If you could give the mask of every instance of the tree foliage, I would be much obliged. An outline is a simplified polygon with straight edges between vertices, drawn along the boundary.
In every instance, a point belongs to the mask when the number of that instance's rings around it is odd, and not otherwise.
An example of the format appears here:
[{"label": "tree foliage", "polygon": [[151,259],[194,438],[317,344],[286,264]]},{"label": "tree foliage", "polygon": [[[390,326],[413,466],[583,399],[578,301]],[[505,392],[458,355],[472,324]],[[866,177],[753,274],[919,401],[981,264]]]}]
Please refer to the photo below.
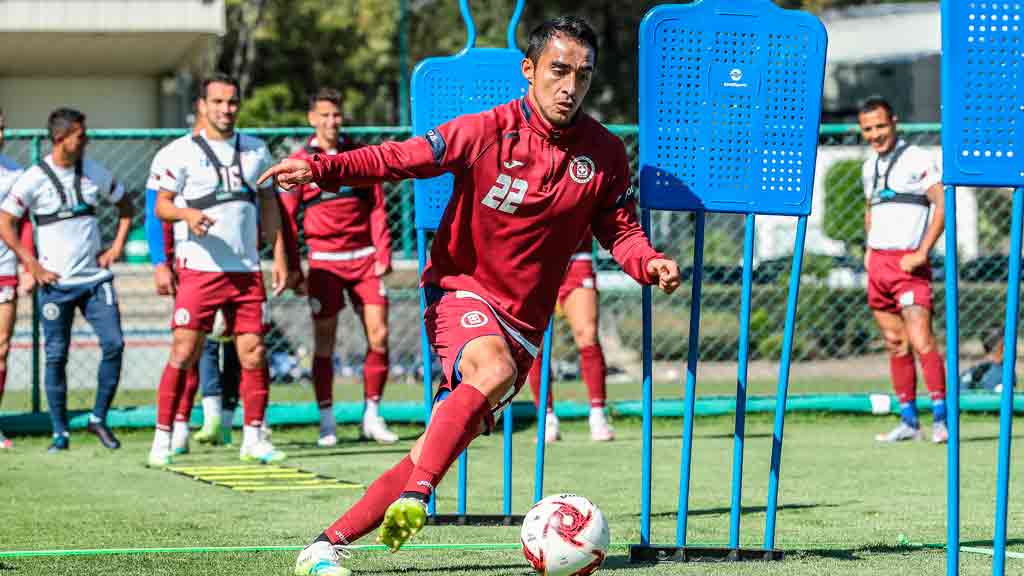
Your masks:
[{"label": "tree foliage", "polygon": [[[340,88],[345,96],[344,112],[350,124],[398,124],[402,76],[399,64],[399,0],[227,0],[229,30],[219,44],[214,59],[221,69],[240,77],[247,100],[243,105],[247,120],[265,125],[288,123],[305,110],[307,95],[324,84]],[[662,1],[646,0],[528,0],[517,33],[518,46],[524,50],[529,30],[544,20],[562,14],[579,14],[588,19],[598,32],[600,43],[597,75],[586,105],[589,111],[606,122],[636,122],[637,29],[645,12]],[[408,71],[422,58],[455,53],[465,45],[466,38],[457,0],[408,0]],[[478,34],[477,46],[506,46],[506,26],[515,0],[470,0]],[[871,3],[863,0],[775,0],[782,6],[816,11],[845,5]],[[286,90],[290,96],[284,99],[280,90]]]}]

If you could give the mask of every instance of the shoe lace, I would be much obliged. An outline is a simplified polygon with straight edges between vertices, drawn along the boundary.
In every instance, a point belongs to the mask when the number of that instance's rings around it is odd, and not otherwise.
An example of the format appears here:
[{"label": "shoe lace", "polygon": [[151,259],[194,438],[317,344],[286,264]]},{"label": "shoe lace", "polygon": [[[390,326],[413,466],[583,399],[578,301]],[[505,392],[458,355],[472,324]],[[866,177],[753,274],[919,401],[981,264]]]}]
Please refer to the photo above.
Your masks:
[{"label": "shoe lace", "polygon": [[333,544],[332,547],[334,551],[337,558],[342,559],[348,559],[352,557],[352,552],[348,545],[344,544]]}]

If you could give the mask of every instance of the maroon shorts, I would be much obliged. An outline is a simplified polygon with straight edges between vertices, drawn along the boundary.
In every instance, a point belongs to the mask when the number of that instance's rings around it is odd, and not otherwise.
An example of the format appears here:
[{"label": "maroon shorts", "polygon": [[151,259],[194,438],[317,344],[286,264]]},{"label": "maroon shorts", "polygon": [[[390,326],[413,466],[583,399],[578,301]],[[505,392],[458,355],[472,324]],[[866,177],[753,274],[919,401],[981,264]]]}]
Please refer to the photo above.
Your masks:
[{"label": "maroon shorts", "polygon": [[228,335],[245,333],[264,334],[267,317],[266,298],[261,272],[205,272],[178,268],[178,285],[171,328],[185,328],[208,333],[212,330],[217,310],[222,310]]},{"label": "maroon shorts", "polygon": [[563,304],[565,299],[575,290],[579,288],[597,289],[596,276],[591,259],[577,259],[571,261],[559,289],[558,296],[559,305]]},{"label": "maroon shorts", "polygon": [[310,267],[307,281],[309,302],[313,318],[318,319],[334,317],[345,307],[345,293],[357,312],[364,305],[388,306],[387,291],[379,277],[375,275],[373,269],[376,260],[372,257],[346,262],[333,262],[329,263],[317,262]]},{"label": "maroon shorts", "polygon": [[899,314],[902,309],[912,306],[919,306],[932,310],[931,270],[927,262],[910,273],[905,272],[899,267],[900,258],[914,251],[908,250],[872,250],[868,262],[868,304],[871,309]]},{"label": "maroon shorts", "polygon": [[508,331],[499,323],[496,315],[488,304],[474,297],[460,295],[455,292],[445,292],[442,296],[427,307],[424,316],[427,335],[442,364],[442,380],[435,400],[444,399],[461,381],[458,365],[464,347],[472,340],[486,336],[498,336],[505,340],[517,369],[517,375],[513,388],[490,413],[485,424],[488,432],[493,428],[496,419],[524,384],[535,357]]}]

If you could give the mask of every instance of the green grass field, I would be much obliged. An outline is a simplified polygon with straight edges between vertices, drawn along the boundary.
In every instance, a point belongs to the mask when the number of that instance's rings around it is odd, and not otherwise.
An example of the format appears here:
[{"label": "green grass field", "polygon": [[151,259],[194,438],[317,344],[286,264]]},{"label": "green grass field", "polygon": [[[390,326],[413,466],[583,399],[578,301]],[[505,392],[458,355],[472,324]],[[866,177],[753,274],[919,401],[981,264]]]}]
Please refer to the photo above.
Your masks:
[{"label": "green grass field", "polygon": [[[103,548],[243,546],[298,546],[307,543],[359,496],[359,490],[343,490],[244,494],[142,466],[151,436],[147,430],[123,433],[124,449],[108,453],[86,434],[74,434],[70,453],[52,456],[45,453],[46,437],[18,437],[15,450],[0,455],[0,551]],[[894,423],[888,419],[797,414],[787,420],[776,544],[790,553],[782,563],[633,566],[626,561],[625,548],[614,548],[601,574],[881,575],[943,573],[943,551],[897,547],[901,532],[917,542],[945,541],[945,448],[924,443],[894,446],[876,446],[872,434]],[[576,491],[593,499],[609,518],[613,543],[635,542],[639,540],[640,428],[637,420],[619,420],[617,442],[604,445],[590,444],[585,422],[564,422],[564,441],[549,448],[545,492]],[[68,574],[289,575],[296,552],[258,552],[22,558],[0,558],[0,573],[14,576]],[[727,539],[733,419],[704,417],[696,422],[689,543],[721,543]],[[415,427],[398,427],[404,443],[389,447],[358,443],[354,427],[345,427],[339,448],[315,449],[315,428],[276,429],[275,442],[292,454],[292,465],[333,477],[367,483],[397,460],[420,430]],[[360,574],[528,575],[531,571],[519,552],[407,551],[396,554],[357,550],[350,565]],[[992,529],[997,421],[993,416],[963,418],[963,543],[990,541]],[[754,415],[748,419],[741,543],[753,547],[762,543],[772,419]],[[655,423],[655,486],[653,531],[655,543],[671,543],[674,537],[681,420],[660,420]],[[470,450],[470,512],[500,511],[501,434],[478,440]],[[414,543],[515,543],[518,528],[427,527]],[[514,509],[524,513],[533,494],[534,429],[527,428],[514,435],[515,464]],[[1009,531],[1013,550],[1024,551],[1024,481],[1011,482]],[[238,460],[236,450],[199,448],[178,463],[231,465]],[[961,574],[990,574],[990,557],[964,554]],[[454,511],[456,481],[454,472],[439,489],[439,512]],[[1024,560],[1008,559],[1008,574],[1024,574]]]}]

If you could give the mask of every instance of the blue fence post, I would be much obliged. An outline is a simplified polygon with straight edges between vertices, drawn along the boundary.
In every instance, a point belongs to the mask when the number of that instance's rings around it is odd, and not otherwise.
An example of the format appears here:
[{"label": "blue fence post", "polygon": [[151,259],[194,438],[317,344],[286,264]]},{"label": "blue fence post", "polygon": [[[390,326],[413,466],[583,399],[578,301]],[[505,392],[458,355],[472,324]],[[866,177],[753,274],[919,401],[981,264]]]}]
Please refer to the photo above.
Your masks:
[{"label": "blue fence post", "polygon": [[755,229],[755,215],[747,214],[745,220],[745,229],[743,255],[743,263],[739,333],[737,383],[733,453],[732,487],[730,513],[729,547],[738,549],[741,516],[746,404],[748,377],[750,310]]},{"label": "blue fence post", "polygon": [[956,213],[956,186],[944,186],[945,226],[945,297],[947,364],[948,381],[946,394],[948,437],[947,446],[947,555],[946,559],[947,576],[957,576],[959,563],[959,514],[960,510],[959,503],[960,470],[959,455],[960,432],[959,427],[960,408],[959,395],[959,385],[953,378],[959,374],[958,268]]}]

